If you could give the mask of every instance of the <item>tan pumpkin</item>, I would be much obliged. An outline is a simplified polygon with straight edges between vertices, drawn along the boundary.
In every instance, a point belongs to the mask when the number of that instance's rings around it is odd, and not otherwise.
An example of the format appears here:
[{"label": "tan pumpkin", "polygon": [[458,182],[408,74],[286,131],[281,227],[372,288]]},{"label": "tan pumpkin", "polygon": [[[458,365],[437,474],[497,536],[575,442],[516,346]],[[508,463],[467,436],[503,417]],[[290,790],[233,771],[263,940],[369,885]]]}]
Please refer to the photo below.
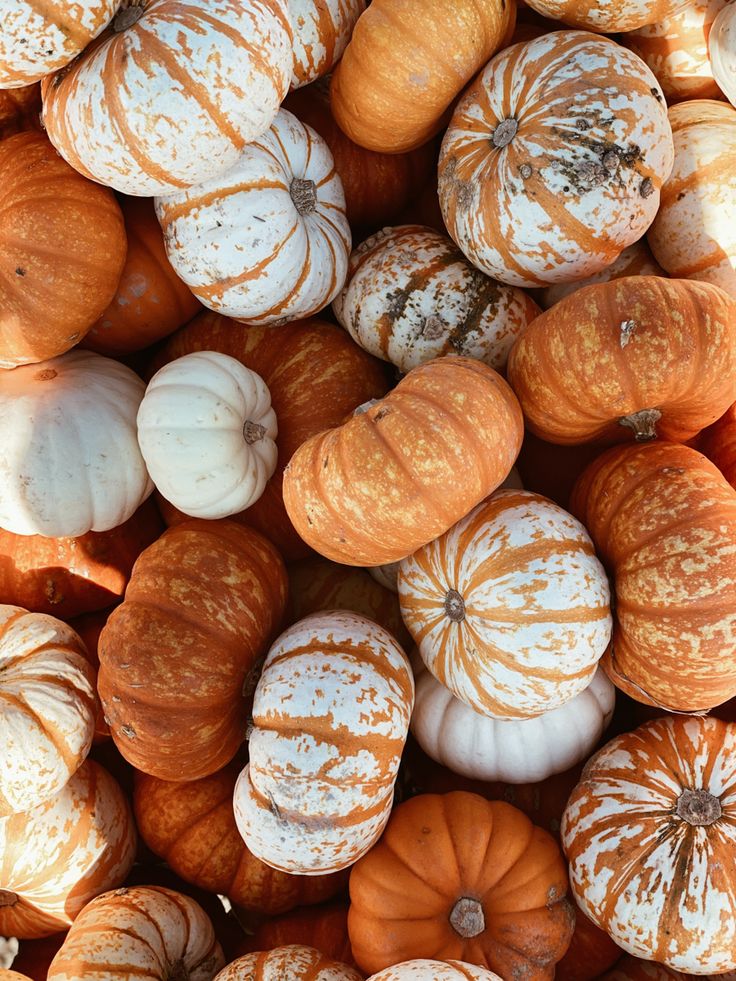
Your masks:
[{"label": "tan pumpkin", "polygon": [[708,44],[708,51],[713,75],[718,85],[732,105],[736,105],[736,20],[733,3],[726,3],[719,12],[712,26]]},{"label": "tan pumpkin", "polygon": [[239,958],[232,962],[217,975],[215,981],[362,981],[362,975],[353,968],[325,957],[320,951],[312,947],[297,945],[289,945],[275,948],[269,951],[251,953]]},{"label": "tan pumpkin", "polygon": [[294,65],[291,85],[292,89],[300,88],[329,73],[340,58],[350,39],[354,26],[366,7],[366,0],[289,0],[288,5],[294,36]]},{"label": "tan pumpkin", "polygon": [[615,0],[609,3],[603,3],[598,0],[527,0],[529,6],[545,17],[560,21],[569,26],[602,33],[614,33],[632,31],[645,25],[660,21],[682,5],[683,0]]}]

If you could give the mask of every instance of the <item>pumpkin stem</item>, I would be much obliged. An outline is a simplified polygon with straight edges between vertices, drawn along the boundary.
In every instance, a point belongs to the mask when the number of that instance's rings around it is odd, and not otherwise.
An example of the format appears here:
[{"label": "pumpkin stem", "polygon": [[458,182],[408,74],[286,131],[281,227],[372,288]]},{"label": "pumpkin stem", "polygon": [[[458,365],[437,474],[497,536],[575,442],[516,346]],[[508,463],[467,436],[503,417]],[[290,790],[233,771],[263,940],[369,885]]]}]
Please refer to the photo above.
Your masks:
[{"label": "pumpkin stem", "polygon": [[173,964],[169,973],[167,981],[189,981],[190,975],[182,959],[180,959]]},{"label": "pumpkin stem", "polygon": [[353,411],[353,416],[364,414],[381,400],[379,399],[372,399],[363,403],[357,407]]},{"label": "pumpkin stem", "polygon": [[720,800],[709,792],[702,789],[693,790],[685,789],[678,799],[675,810],[678,817],[693,826],[699,827],[711,825],[722,817],[722,806]]},{"label": "pumpkin stem", "polygon": [[635,438],[638,442],[645,442],[653,440],[657,438],[656,425],[662,414],[658,409],[644,409],[620,418],[618,423],[622,426],[630,428],[634,432]]},{"label": "pumpkin stem", "polygon": [[243,434],[245,441],[249,446],[261,440],[266,434],[266,429],[262,424],[255,423],[250,420],[246,420],[243,429]]},{"label": "pumpkin stem", "polygon": [[482,906],[478,900],[467,897],[462,897],[455,903],[449,917],[450,923],[458,935],[465,939],[472,939],[485,931],[485,919]]},{"label": "pumpkin stem", "polygon": [[291,183],[290,188],[290,195],[299,214],[303,216],[313,213],[316,209],[317,197],[316,185],[313,180],[294,178]]},{"label": "pumpkin stem", "polygon": [[7,907],[13,907],[18,903],[19,899],[18,895],[11,891],[0,889],[0,908]]},{"label": "pumpkin stem", "polygon": [[447,615],[452,621],[457,623],[462,622],[465,618],[465,606],[463,598],[458,591],[452,589],[447,592],[444,602],[444,608]]},{"label": "pumpkin stem", "polygon": [[518,121],[512,117],[508,117],[499,123],[491,135],[491,141],[496,148],[502,148],[508,145],[515,136],[518,130]]}]

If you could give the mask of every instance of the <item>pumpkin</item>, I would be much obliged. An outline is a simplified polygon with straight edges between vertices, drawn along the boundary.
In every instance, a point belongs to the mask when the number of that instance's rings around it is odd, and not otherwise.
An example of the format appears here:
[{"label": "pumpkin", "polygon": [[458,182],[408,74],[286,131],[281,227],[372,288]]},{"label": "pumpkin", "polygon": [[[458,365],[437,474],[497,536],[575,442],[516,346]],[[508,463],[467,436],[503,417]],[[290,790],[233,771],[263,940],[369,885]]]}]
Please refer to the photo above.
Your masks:
[{"label": "pumpkin", "polygon": [[398,594],[398,573],[400,562],[395,562],[389,563],[369,568],[369,572],[376,582],[393,592]]},{"label": "pumpkin", "polygon": [[0,981],[30,981],[27,975],[23,975],[15,971],[4,969],[0,969]]},{"label": "pumpkin", "polygon": [[622,950],[604,931],[600,929],[583,913],[578,909],[576,913],[575,929],[569,948],[556,967],[555,977],[564,981],[595,981],[621,958]]},{"label": "pumpkin", "polygon": [[625,248],[640,239],[657,214],[661,186],[672,170],[673,144],[663,96],[654,75],[641,59],[609,39],[577,31],[561,31],[506,49],[492,59],[463,95],[454,112],[442,144],[439,163],[439,190],[442,213],[449,233],[475,267],[504,283],[517,286],[536,286],[581,280],[609,266]]},{"label": "pumpkin", "polygon": [[49,968],[48,981],[75,981],[80,978],[101,981],[128,976],[145,981],[211,981],[225,962],[210,919],[198,904],[186,895],[162,887],[143,886],[113,890],[98,897],[83,910]]},{"label": "pumpkin", "polygon": [[469,963],[458,961],[442,961],[423,959],[417,959],[401,963],[372,976],[368,981],[428,981],[501,981],[498,975]]},{"label": "pumpkin", "polygon": [[705,281],[718,285],[736,298],[736,241],[733,234],[733,215],[736,208],[736,179],[731,166],[736,150],[736,109],[727,103],[704,100],[695,100],[675,105],[669,112],[675,147],[674,169],[662,190],[661,206],[648,234],[649,244],[656,259],[670,276]]},{"label": "pumpkin", "polygon": [[699,448],[701,452],[715,464],[731,486],[736,488],[736,402],[710,427],[703,433]]},{"label": "pumpkin", "polygon": [[736,611],[736,494],[713,464],[695,450],[675,444],[657,443],[611,449],[593,462],[579,478],[572,495],[571,510],[584,522],[612,579],[615,594],[613,642],[602,663],[615,684],[634,699],[666,709],[688,712],[709,709],[736,695],[735,631]]},{"label": "pumpkin", "polygon": [[[585,529],[577,520],[544,497],[522,490],[499,491],[442,535],[401,562],[398,581],[402,617],[414,639],[424,664],[439,682],[476,713],[496,719],[525,720],[556,710],[588,688],[610,639],[612,625],[608,580]],[[462,719],[469,739],[473,728],[485,725],[471,716]],[[483,738],[490,753],[495,756],[487,742],[491,729],[486,727]],[[502,739],[500,728],[493,735]]]},{"label": "pumpkin", "polygon": [[156,199],[156,212],[164,234],[167,254],[178,275],[206,307],[251,324],[277,324],[312,315],[330,303],[345,281],[351,243],[343,190],[330,153],[322,138],[286,110],[280,110],[268,132],[245,147],[230,169],[190,188]]},{"label": "pumpkin", "polygon": [[577,28],[603,33],[613,33],[633,31],[643,26],[661,21],[682,5],[682,0],[615,0],[611,3],[602,3],[596,0],[527,0],[529,6],[543,16]]},{"label": "pumpkin", "polygon": [[436,182],[432,177],[436,162],[437,147],[433,141],[406,153],[379,153],[358,145],[345,135],[335,121],[330,108],[329,81],[326,77],[306,88],[291,92],[283,105],[304,123],[313,128],[326,142],[333,157],[335,168],[342,182],[346,204],[346,214],[351,228],[379,228],[393,221],[407,204],[425,187],[433,187],[436,198]]},{"label": "pumpkin", "polygon": [[[509,358],[508,378],[523,407],[527,428],[546,441],[565,444],[595,441],[650,440],[658,436],[683,443],[720,417],[736,398],[736,300],[709,284],[636,276],[588,286],[565,298],[534,321],[516,343]],[[577,366],[574,377],[569,368],[571,355]]]},{"label": "pumpkin", "polygon": [[87,903],[96,895],[120,884],[129,872],[135,858],[136,832],[129,806],[116,781],[98,764],[86,760],[56,796],[28,811],[0,819],[0,860],[3,872],[0,894],[0,935],[15,936],[21,939],[47,936],[67,928]]},{"label": "pumpkin", "polygon": [[88,44],[103,31],[120,6],[122,0],[76,0],[75,5],[38,3],[33,0],[15,0],[3,10],[3,20],[0,32],[0,89],[12,89],[30,84],[65,66],[81,53]]},{"label": "pumpkin", "polygon": [[64,71],[43,79],[43,123],[56,149],[78,172],[125,193],[141,196],[168,194],[209,179],[233,167],[246,144],[259,138],[270,126],[287,91],[293,67],[292,36],[287,0],[208,0],[182,8],[179,0],[126,0],[105,35]]},{"label": "pumpkin", "polygon": [[121,201],[128,244],[127,258],[113,299],[82,340],[81,346],[105,355],[119,356],[146,348],[170,334],[193,317],[201,308],[199,302],[176,274],[167,258],[161,229],[156,218],[153,202],[147,199],[129,197]]},{"label": "pumpkin", "polygon": [[51,799],[61,791],[85,759],[91,747],[97,706],[94,673],[85,655],[82,641],[70,627],[53,617],[29,612],[19,607],[0,605],[0,727],[2,734],[4,765],[0,775],[0,816],[27,811]]},{"label": "pumpkin", "polygon": [[94,532],[106,532],[126,522],[149,495],[153,487],[137,444],[135,419],[145,386],[130,368],[91,352],[76,350],[39,364],[27,365],[0,374],[0,440],[5,450],[0,460],[0,527],[15,534],[75,538]]},{"label": "pumpkin", "polygon": [[357,965],[370,974],[404,961],[428,955],[439,960],[461,960],[488,969],[503,978],[552,979],[555,965],[569,945],[574,918],[566,897],[568,872],[556,841],[513,807],[501,802],[489,802],[474,794],[459,792],[442,795],[421,795],[396,807],[381,841],[351,869],[348,929]]},{"label": "pumpkin", "polygon": [[140,552],[157,538],[164,527],[153,500],[149,499],[123,524],[104,532],[91,532],[75,538],[50,538],[39,535],[19,535],[0,529],[0,601],[65,619],[109,607],[122,597],[134,563]]},{"label": "pumpkin", "polygon": [[293,525],[306,543],[331,560],[347,564],[371,566],[399,560],[438,536],[496,488],[508,474],[518,452],[522,436],[522,415],[512,390],[496,372],[480,362],[462,357],[439,358],[412,370],[386,398],[366,407],[338,428],[313,436],[297,449],[284,474],[284,502]]},{"label": "pumpkin", "polygon": [[326,957],[318,950],[310,946],[291,945],[276,948],[269,951],[251,953],[237,959],[231,963],[217,975],[215,981],[362,981],[362,975],[348,965],[339,963]]},{"label": "pumpkin", "polygon": [[16,133],[30,129],[40,129],[40,122],[39,115],[41,107],[40,87],[37,83],[13,89],[0,89],[0,140]]},{"label": "pumpkin", "polygon": [[541,310],[522,290],[496,283],[474,268],[449,238],[429,228],[418,226],[400,226],[385,229],[361,243],[351,256],[346,285],[333,302],[333,310],[338,321],[357,343],[374,355],[392,363],[403,373],[443,354],[456,354],[476,358],[499,371],[504,371],[510,347]]},{"label": "pumpkin", "polygon": [[570,864],[570,887],[584,912],[626,951],[683,972],[715,975],[736,968],[736,907],[730,858],[735,845],[736,777],[732,761],[736,752],[736,726],[715,719],[671,717],[657,719],[612,740],[589,761],[563,815],[562,839]]},{"label": "pumpkin", "polygon": [[43,134],[25,131],[0,142],[0,369],[46,360],[66,352],[82,338],[112,299],[122,273],[126,253],[126,235],[121,211],[111,192],[85,179],[61,159]]},{"label": "pumpkin", "polygon": [[573,283],[562,283],[549,286],[539,291],[538,299],[543,309],[547,309],[584,286],[601,283],[632,276],[666,276],[664,272],[654,259],[645,239],[641,239],[624,250],[613,263],[594,275]]},{"label": "pumpkin", "polygon": [[732,3],[726,3],[720,10],[713,23],[708,41],[708,52],[710,59],[710,67],[716,83],[732,104],[736,104],[736,85],[734,78],[736,67],[736,20]]},{"label": "pumpkin", "polygon": [[515,2],[457,0],[451,5],[439,5],[431,0],[374,0],[356,24],[351,40],[332,76],[331,87],[332,112],[339,126],[354,142],[371,150],[392,153],[409,151],[427,142],[446,122],[446,112],[456,96],[511,33],[515,17]]},{"label": "pumpkin", "polygon": [[[72,619],[68,624],[79,636],[83,642],[85,656],[94,669],[96,683],[96,677],[99,667],[98,647],[100,634],[106,623],[110,610],[105,610],[81,615]],[[110,729],[104,718],[104,711],[98,698],[93,741],[94,744],[99,744],[110,739]]]},{"label": "pumpkin", "polygon": [[238,769],[232,765],[201,780],[174,783],[144,774],[136,774],[134,809],[137,825],[144,843],[184,880],[211,892],[226,895],[234,904],[269,916],[293,909],[296,905],[320,903],[338,893],[346,883],[346,876],[340,874],[317,877],[292,876],[266,866],[249,852],[238,831],[233,814],[233,795]]},{"label": "pumpkin", "polygon": [[590,755],[610,721],[614,710],[615,688],[600,667],[588,686],[579,694],[561,706],[532,719],[500,721],[477,713],[436,680],[418,658],[415,667],[416,699],[410,728],[420,745],[431,758],[463,776],[482,781],[505,781],[512,784],[542,781],[553,774],[565,771]]},{"label": "pumpkin", "polygon": [[[290,323],[275,330],[265,327],[243,327],[215,314],[205,312],[168,340],[155,367],[194,351],[211,350],[232,356],[262,377],[270,392],[279,427],[277,469],[260,499],[236,519],[255,528],[269,538],[289,561],[304,557],[310,552],[291,524],[284,506],[282,492],[283,469],[301,443],[322,430],[339,425],[354,408],[367,400],[380,397],[387,391],[387,384],[382,365],[364,352],[339,328],[320,320]],[[183,519],[170,506],[162,506],[162,512],[168,524]]]},{"label": "pumpkin", "polygon": [[100,636],[98,689],[114,741],[123,756],[138,769],[166,780],[191,780],[214,773],[232,759],[244,735],[244,691],[251,671],[280,624],[286,601],[286,572],[277,551],[260,534],[232,522],[191,520],[168,530],[138,558],[122,604],[114,610]]},{"label": "pumpkin", "polygon": [[341,56],[348,43],[355,24],[365,9],[367,0],[289,0],[288,5],[294,36],[294,63],[291,87],[295,89],[308,84],[330,72]]},{"label": "pumpkin", "polygon": [[164,366],[151,378],[138,411],[137,420],[139,446],[153,481],[165,498],[186,514],[209,519],[226,517],[246,509],[259,499],[277,465],[277,421],[268,389],[260,376],[229,356],[212,351],[191,353]]},{"label": "pumpkin", "polygon": [[266,950],[290,944],[312,945],[330,959],[354,965],[353,957],[347,930],[347,903],[337,902],[331,904],[300,908],[282,915],[265,919],[255,927],[253,934],[246,936],[238,951],[238,955]]},{"label": "pumpkin", "polygon": [[275,869],[309,875],[344,869],[369,850],[382,832],[391,811],[396,777],[415,696],[412,674],[404,652],[386,630],[366,618],[346,611],[310,615],[285,631],[269,650],[255,694],[249,749],[250,763],[239,776],[234,795],[235,820],[250,852]]}]

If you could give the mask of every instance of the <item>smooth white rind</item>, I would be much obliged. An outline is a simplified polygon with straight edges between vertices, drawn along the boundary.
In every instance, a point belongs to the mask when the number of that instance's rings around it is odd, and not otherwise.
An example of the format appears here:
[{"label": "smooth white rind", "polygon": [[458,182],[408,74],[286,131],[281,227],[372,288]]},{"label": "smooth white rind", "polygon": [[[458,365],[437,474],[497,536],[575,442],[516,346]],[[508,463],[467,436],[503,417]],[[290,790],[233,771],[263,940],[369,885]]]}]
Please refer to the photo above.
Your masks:
[{"label": "smooth white rind", "polygon": [[259,981],[362,981],[363,976],[351,967],[328,959],[319,951],[309,946],[293,944],[280,946],[265,952],[247,954],[230,963],[215,977],[213,981],[250,981],[257,977]]},{"label": "smooth white rind", "polygon": [[416,959],[409,961],[402,962],[371,976],[367,981],[501,981],[500,977],[487,969],[470,963],[455,960],[441,961],[429,959]]},{"label": "smooth white rind", "polygon": [[712,73],[717,83],[732,105],[736,106],[736,6],[732,3],[727,3],[717,16],[712,26],[708,44]]}]

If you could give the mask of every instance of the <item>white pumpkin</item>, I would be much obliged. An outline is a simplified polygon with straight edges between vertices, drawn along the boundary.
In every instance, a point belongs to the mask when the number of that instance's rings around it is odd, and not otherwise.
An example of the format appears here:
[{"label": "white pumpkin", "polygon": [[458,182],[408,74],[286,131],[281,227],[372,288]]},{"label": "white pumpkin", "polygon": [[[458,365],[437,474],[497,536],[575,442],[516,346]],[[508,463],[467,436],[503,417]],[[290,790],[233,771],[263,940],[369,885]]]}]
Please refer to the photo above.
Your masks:
[{"label": "white pumpkin", "polygon": [[342,55],[349,41],[356,22],[366,7],[366,0],[289,0],[289,7],[294,35],[294,69],[291,88],[296,89],[314,81],[330,72]]},{"label": "white pumpkin", "polygon": [[139,409],[137,419],[139,445],[153,482],[164,498],[187,515],[210,519],[222,518],[243,511],[260,498],[277,462],[277,423],[268,388],[262,378],[232,357],[216,352],[204,351],[189,354],[164,366],[151,379]]},{"label": "white pumpkin", "polygon": [[217,974],[213,981],[361,981],[363,975],[353,968],[328,958],[318,950],[309,946],[293,944],[276,947],[267,951],[250,953],[233,961]]},{"label": "white pumpkin", "polygon": [[416,959],[409,961],[405,961],[371,976],[367,981],[501,981],[498,975],[485,968],[465,962],[454,960],[442,961],[426,959]]},{"label": "white pumpkin", "polygon": [[165,236],[167,254],[177,273],[206,307],[249,324],[277,324],[312,315],[332,301],[346,279],[351,240],[342,185],[326,142],[285,109],[280,111],[268,133],[244,148],[236,164],[224,174],[192,188],[156,200],[156,212]]},{"label": "white pumpkin", "polygon": [[433,677],[418,656],[413,659],[416,687],[415,706],[411,722],[411,731],[424,752],[437,762],[462,776],[481,781],[501,781],[512,784],[537,782],[569,769],[590,755],[611,720],[615,702],[615,688],[602,669],[598,669],[588,687],[560,707],[530,719],[502,721],[481,715],[457,698]]},{"label": "white pumpkin", "polygon": [[289,87],[293,67],[292,36],[287,0],[203,0],[183,4],[178,0],[124,0],[103,42],[91,47],[61,74],[45,78],[43,85],[43,119],[49,138],[64,158],[79,172],[124,193],[143,196],[170,193],[220,174],[235,164],[244,146],[261,135],[269,128]]},{"label": "white pumpkin", "polygon": [[146,386],[133,371],[118,362],[84,350],[75,349],[56,358],[0,372],[0,506],[0,527],[16,534],[52,537],[79,537],[90,531],[107,531],[127,521],[153,490],[136,438],[136,414]]},{"label": "white pumpkin", "polygon": [[732,105],[736,106],[736,5],[732,2],[728,2],[723,8],[713,22],[708,41],[711,69],[714,77],[720,88]]}]

